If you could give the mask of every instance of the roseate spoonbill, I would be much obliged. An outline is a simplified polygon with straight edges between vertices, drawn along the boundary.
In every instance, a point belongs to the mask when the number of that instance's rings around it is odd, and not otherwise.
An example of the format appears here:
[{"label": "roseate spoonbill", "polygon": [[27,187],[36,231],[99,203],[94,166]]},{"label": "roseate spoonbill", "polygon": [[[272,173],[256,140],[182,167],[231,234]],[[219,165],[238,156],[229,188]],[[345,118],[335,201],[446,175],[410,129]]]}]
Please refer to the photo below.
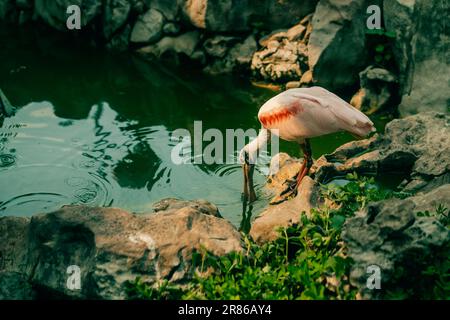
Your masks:
[{"label": "roseate spoonbill", "polygon": [[256,196],[253,186],[253,172],[258,150],[266,143],[270,141],[271,134],[277,134],[282,139],[299,143],[304,156],[303,164],[296,178],[281,195],[283,200],[297,193],[297,189],[304,176],[308,174],[313,162],[309,138],[340,131],[347,131],[359,138],[364,137],[376,130],[371,120],[364,114],[336,95],[321,87],[290,89],[281,93],[267,101],[259,110],[258,117],[262,127],[258,137],[244,147],[240,152],[239,159],[243,165],[244,177],[244,199],[251,202],[255,200]]}]

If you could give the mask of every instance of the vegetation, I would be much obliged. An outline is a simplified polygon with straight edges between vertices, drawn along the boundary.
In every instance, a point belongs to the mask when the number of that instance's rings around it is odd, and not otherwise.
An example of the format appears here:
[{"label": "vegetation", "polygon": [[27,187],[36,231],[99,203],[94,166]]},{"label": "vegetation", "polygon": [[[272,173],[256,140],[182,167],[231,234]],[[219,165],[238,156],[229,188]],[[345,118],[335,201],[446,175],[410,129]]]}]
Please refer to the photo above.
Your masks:
[{"label": "vegetation", "polygon": [[[341,238],[341,229],[347,217],[351,216],[370,202],[393,197],[405,197],[405,194],[382,190],[375,185],[373,178],[359,177],[355,174],[350,174],[346,176],[349,181],[345,186],[323,186],[322,195],[332,202],[335,209],[327,208],[312,210],[309,219],[303,213],[300,225],[279,230],[280,236],[276,241],[259,246],[245,236],[246,249],[245,253],[234,253],[221,257],[212,256],[205,251],[197,253],[194,257],[194,264],[199,272],[191,283],[185,286],[177,286],[165,282],[156,287],[152,287],[138,279],[129,285],[129,298],[134,299],[355,299],[358,291],[349,283],[349,276],[351,261],[346,255],[346,249]],[[426,269],[427,273],[446,275],[442,270]],[[391,292],[392,297],[400,298],[399,293]],[[447,283],[444,279],[436,279]]]},{"label": "vegetation", "polygon": [[382,29],[376,29],[370,30],[369,28],[366,32],[367,43],[369,51],[370,59],[374,65],[383,68],[396,72],[396,67],[393,54],[393,45],[395,38],[395,32]]}]

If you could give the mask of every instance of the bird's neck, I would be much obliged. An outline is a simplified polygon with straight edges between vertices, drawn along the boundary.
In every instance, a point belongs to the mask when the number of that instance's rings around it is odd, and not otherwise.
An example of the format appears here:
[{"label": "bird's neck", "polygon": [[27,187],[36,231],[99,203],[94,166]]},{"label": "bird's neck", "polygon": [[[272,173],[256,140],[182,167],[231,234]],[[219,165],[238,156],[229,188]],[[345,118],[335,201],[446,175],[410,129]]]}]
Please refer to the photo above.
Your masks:
[{"label": "bird's neck", "polygon": [[258,136],[246,146],[249,157],[250,162],[254,164],[258,155],[258,151],[264,147],[267,146],[267,143],[270,138],[270,133],[267,129],[263,128],[260,132]]}]

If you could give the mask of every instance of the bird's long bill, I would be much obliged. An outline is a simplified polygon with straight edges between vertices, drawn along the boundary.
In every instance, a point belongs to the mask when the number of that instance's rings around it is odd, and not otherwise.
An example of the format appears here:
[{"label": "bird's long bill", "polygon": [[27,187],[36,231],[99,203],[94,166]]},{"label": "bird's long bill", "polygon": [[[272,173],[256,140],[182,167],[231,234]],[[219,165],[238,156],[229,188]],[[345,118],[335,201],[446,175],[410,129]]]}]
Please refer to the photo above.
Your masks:
[{"label": "bird's long bill", "polygon": [[253,185],[253,181],[254,165],[245,163],[243,164],[244,182],[244,201],[252,202],[256,200],[256,194]]}]

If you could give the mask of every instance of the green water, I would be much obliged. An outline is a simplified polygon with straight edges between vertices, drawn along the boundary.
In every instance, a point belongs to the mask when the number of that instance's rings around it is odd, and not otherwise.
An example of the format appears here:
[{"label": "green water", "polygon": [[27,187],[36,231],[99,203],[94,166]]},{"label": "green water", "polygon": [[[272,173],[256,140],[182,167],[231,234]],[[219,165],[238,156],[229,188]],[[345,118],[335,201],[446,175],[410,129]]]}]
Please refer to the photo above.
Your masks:
[{"label": "green water", "polygon": [[[166,197],[189,199],[206,199],[216,204],[223,216],[236,225],[240,224],[243,218],[243,210],[241,201],[242,175],[240,166],[236,164],[211,165],[199,164],[174,164],[171,160],[171,152],[175,144],[170,133],[179,128],[193,129],[194,121],[203,121],[203,129],[216,128],[225,133],[226,129],[260,128],[256,115],[260,105],[277,92],[251,86],[246,80],[234,77],[211,77],[187,68],[175,69],[146,62],[130,54],[116,54],[83,46],[64,37],[44,34],[30,30],[15,31],[3,28],[0,32],[0,86],[13,105],[20,107],[15,116],[5,119],[0,129],[0,215],[29,216],[36,213],[52,211],[66,204],[81,204],[118,207],[137,212],[149,211],[153,202]],[[343,143],[354,139],[345,132],[311,140],[314,157],[330,152]],[[256,215],[269,201],[262,189],[266,167],[259,167],[255,179],[259,200],[250,208],[245,208],[247,215]],[[298,145],[283,142],[280,150],[298,156]],[[383,127],[383,121],[376,121],[379,129]]]}]

